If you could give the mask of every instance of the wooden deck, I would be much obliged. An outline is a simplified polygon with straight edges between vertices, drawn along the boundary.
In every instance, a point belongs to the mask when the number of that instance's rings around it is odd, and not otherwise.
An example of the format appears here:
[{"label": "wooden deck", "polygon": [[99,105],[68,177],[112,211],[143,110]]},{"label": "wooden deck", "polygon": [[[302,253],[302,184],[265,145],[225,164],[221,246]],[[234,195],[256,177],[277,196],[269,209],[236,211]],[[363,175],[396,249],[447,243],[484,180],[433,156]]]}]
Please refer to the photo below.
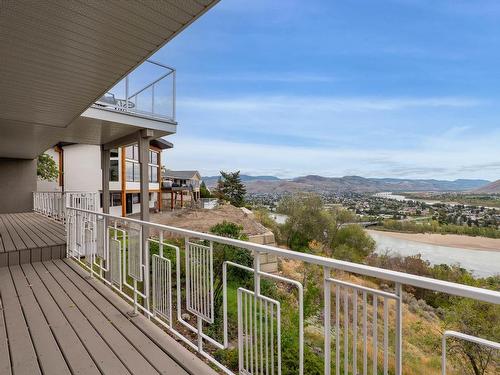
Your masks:
[{"label": "wooden deck", "polygon": [[19,264],[64,258],[66,249],[66,239],[65,226],[61,223],[37,213],[31,212],[26,213],[0,214],[0,267]]},{"label": "wooden deck", "polygon": [[84,271],[73,261],[67,259],[8,266],[0,269],[0,374],[120,374],[216,374],[208,366],[143,316],[129,317],[130,306],[99,281],[86,278]]}]

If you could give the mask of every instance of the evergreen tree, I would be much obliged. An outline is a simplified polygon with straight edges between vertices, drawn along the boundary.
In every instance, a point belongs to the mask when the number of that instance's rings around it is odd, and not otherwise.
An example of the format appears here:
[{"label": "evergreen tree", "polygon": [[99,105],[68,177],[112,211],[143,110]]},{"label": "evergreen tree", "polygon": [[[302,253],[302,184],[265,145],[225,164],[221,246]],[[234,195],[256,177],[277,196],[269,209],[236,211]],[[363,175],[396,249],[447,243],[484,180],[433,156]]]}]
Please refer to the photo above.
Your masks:
[{"label": "evergreen tree", "polygon": [[232,172],[227,172],[221,171],[221,177],[219,177],[218,182],[215,193],[215,195],[220,201],[224,200],[228,201],[233,205],[237,207],[242,207],[245,202],[246,189],[243,183],[241,182],[240,171]]}]

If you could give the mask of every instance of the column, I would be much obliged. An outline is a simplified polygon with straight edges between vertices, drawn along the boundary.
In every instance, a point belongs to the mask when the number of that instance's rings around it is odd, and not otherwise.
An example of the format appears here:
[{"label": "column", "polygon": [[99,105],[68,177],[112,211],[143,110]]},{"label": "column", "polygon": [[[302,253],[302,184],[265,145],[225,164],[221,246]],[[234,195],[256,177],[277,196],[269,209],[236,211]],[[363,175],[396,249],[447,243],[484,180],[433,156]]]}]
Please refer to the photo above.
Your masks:
[{"label": "column", "polygon": [[103,213],[109,213],[110,203],[110,193],[109,189],[110,173],[110,150],[108,149],[101,148],[101,158],[102,180],[102,205]]}]

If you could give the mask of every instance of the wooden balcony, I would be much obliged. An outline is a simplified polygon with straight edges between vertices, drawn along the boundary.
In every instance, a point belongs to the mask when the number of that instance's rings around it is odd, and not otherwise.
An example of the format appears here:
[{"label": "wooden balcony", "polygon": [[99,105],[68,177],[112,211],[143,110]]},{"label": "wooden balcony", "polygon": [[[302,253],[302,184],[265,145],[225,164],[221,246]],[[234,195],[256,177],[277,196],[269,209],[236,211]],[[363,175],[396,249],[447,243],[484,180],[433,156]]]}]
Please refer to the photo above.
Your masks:
[{"label": "wooden balcony", "polygon": [[66,234],[64,224],[37,213],[31,212],[26,213],[4,214],[0,214],[0,267],[47,260],[64,258],[66,251]]},{"label": "wooden balcony", "polygon": [[27,263],[0,268],[0,374],[150,374],[216,374],[213,370],[142,315],[130,317],[131,306],[100,282],[91,278],[72,260],[57,259],[44,262]]}]

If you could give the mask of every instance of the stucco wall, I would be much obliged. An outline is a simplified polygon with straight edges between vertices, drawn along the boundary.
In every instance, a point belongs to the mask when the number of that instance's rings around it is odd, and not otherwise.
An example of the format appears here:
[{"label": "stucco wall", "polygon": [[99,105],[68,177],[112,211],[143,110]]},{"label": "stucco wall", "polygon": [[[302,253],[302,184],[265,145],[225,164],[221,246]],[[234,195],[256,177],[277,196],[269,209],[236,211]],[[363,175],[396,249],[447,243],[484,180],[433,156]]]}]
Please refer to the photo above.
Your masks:
[{"label": "stucco wall", "polygon": [[10,159],[0,158],[0,213],[11,213],[32,211],[33,207],[33,197],[32,193],[37,190],[36,160],[16,159]]},{"label": "stucco wall", "polygon": [[101,190],[101,175],[100,146],[77,144],[77,145],[64,146],[64,182],[66,191],[88,191],[95,192]]}]

